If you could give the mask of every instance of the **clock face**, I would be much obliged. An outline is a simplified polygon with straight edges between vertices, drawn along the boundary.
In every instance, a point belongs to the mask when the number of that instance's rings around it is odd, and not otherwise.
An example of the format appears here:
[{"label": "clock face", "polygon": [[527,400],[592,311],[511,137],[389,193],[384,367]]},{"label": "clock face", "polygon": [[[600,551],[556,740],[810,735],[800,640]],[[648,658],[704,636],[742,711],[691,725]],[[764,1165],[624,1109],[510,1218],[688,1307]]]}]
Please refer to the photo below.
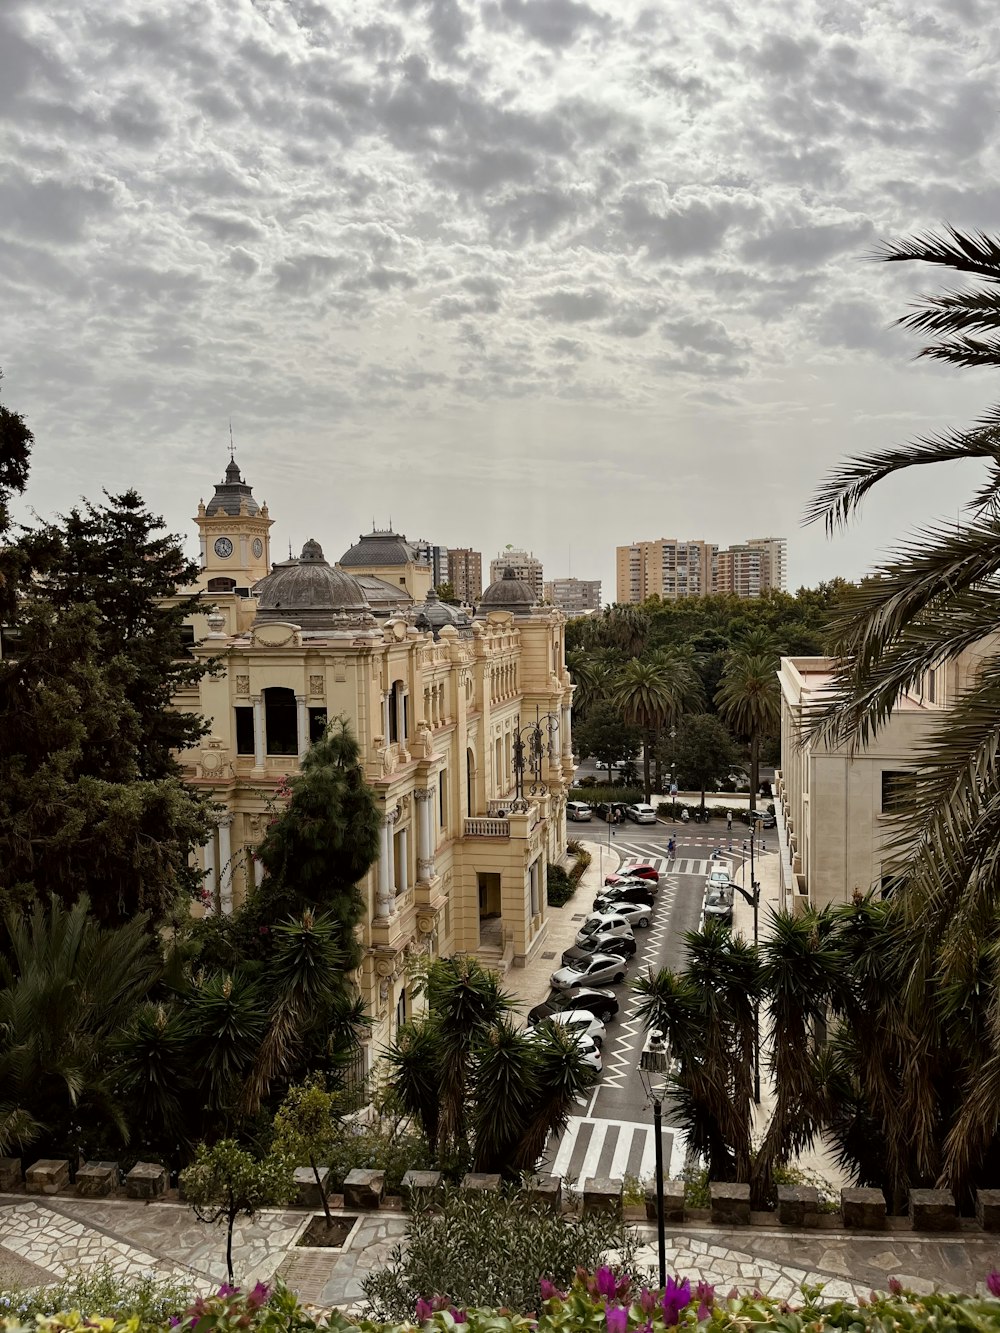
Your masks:
[{"label": "clock face", "polygon": [[231,540],[224,536],[217,539],[214,544],[214,549],[217,556],[224,559],[228,558],[233,553],[233,545]]},{"label": "clock face", "polygon": [[259,559],[262,555],[263,551],[263,545],[261,539],[255,538],[252,543],[252,550],[254,557]]}]

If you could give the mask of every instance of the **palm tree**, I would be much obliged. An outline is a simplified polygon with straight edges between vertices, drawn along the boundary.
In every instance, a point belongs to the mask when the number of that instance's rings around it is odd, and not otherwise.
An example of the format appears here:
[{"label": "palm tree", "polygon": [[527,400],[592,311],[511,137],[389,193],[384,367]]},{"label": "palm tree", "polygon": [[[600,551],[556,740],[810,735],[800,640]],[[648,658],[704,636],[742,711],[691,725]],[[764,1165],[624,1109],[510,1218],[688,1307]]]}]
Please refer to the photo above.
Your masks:
[{"label": "palm tree", "polygon": [[643,767],[645,802],[650,802],[652,793],[650,764],[656,732],[667,723],[678,707],[675,683],[664,667],[634,659],[620,673],[612,695],[612,702],[620,709],[626,723],[640,728],[643,733]]},{"label": "palm tree", "polygon": [[[675,727],[685,713],[700,711],[704,701],[704,692],[699,672],[701,662],[700,655],[688,644],[660,647],[648,655],[647,660],[664,671],[671,680],[674,697],[674,707],[664,726]],[[662,747],[658,730],[654,738],[654,768],[653,783],[657,792],[663,792],[662,773]]]},{"label": "palm tree", "polygon": [[754,807],[759,787],[759,750],[761,738],[776,733],[780,719],[780,696],[777,678],[777,658],[753,655],[735,650],[728,657],[719,689],[716,695],[716,702],[721,718],[736,734],[750,740],[751,809]]},{"label": "palm tree", "polygon": [[615,603],[605,608],[600,619],[594,622],[594,628],[604,646],[614,649],[628,657],[638,657],[643,655],[647,643],[650,627],[650,618],[648,612],[638,605],[626,603]]}]

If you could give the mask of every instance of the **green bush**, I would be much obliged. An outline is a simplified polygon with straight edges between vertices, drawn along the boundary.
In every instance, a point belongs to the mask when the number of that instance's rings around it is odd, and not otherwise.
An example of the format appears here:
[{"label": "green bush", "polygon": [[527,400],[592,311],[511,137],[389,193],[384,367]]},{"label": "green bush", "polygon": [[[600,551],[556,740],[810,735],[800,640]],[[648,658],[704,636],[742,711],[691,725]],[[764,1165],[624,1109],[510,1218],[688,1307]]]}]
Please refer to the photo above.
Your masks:
[{"label": "green bush", "polygon": [[440,1210],[423,1209],[413,1213],[405,1246],[395,1246],[387,1266],[369,1275],[362,1284],[373,1318],[403,1321],[412,1317],[418,1298],[446,1297],[454,1307],[487,1306],[529,1311],[538,1308],[540,1280],[546,1278],[563,1287],[570,1284],[578,1266],[594,1269],[607,1251],[616,1251],[626,1272],[633,1266],[638,1240],[637,1233],[606,1215],[591,1215],[570,1223],[518,1188],[493,1195],[448,1190]]},{"label": "green bush", "polygon": [[639,786],[611,785],[602,784],[591,788],[577,787],[571,788],[566,798],[570,801],[582,801],[593,805],[603,802],[615,801],[630,804],[640,803],[645,800],[644,790]]},{"label": "green bush", "polygon": [[333,1149],[324,1156],[330,1168],[332,1188],[339,1191],[352,1169],[377,1169],[385,1172],[385,1192],[391,1194],[399,1194],[403,1177],[408,1170],[439,1169],[432,1161],[424,1137],[415,1130],[401,1129],[395,1121],[386,1126],[380,1123],[370,1125],[344,1124],[335,1138]]},{"label": "green bush", "polygon": [[576,888],[576,883],[562,866],[554,863],[547,863],[547,902],[549,906],[560,907],[566,904],[573,895]]},{"label": "green bush", "polygon": [[134,1317],[138,1320],[137,1333],[163,1328],[169,1319],[187,1306],[194,1297],[193,1287],[179,1281],[151,1275],[136,1278],[123,1276],[104,1264],[84,1272],[69,1275],[58,1284],[22,1290],[0,1286],[0,1329],[6,1315],[15,1315],[22,1324],[34,1326],[37,1318],[49,1316],[60,1311],[100,1312],[104,1317],[124,1321]]}]

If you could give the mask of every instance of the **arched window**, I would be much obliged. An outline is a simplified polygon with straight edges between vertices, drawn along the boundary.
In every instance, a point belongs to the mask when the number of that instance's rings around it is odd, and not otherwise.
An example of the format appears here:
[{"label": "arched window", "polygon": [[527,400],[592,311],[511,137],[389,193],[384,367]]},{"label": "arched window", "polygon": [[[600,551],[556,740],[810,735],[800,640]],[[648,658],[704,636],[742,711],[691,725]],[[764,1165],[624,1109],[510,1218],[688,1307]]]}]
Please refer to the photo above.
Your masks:
[{"label": "arched window", "polygon": [[401,680],[395,680],[391,686],[388,703],[389,713],[389,743],[406,740],[408,733],[408,698],[405,692],[405,683]]},{"label": "arched window", "polygon": [[266,750],[268,755],[296,755],[299,751],[297,728],[297,709],[294,691],[283,687],[270,687],[263,691],[265,718]]},{"label": "arched window", "polygon": [[230,592],[234,590],[236,586],[236,580],[233,578],[220,576],[209,579],[207,586],[207,592]]}]

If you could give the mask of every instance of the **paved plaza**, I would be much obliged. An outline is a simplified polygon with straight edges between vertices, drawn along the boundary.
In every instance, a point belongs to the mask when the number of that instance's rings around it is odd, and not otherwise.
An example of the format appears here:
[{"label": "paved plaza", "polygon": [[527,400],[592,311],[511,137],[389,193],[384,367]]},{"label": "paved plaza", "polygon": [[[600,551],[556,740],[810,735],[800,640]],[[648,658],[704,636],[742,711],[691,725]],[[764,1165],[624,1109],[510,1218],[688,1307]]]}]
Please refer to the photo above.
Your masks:
[{"label": "paved plaza", "polygon": [[[760,1227],[724,1230],[693,1224],[667,1231],[667,1271],[711,1282],[724,1293],[733,1287],[793,1298],[802,1283],[823,1283],[830,1298],[864,1295],[896,1276],[906,1286],[922,1293],[935,1287],[983,1291],[984,1276],[1000,1259],[996,1239],[974,1233],[927,1238],[893,1230],[867,1236],[818,1230],[797,1232]],[[52,1282],[102,1263],[125,1277],[151,1273],[207,1289],[225,1280],[224,1229],[198,1224],[188,1206],[169,1202],[97,1201],[0,1195],[0,1285],[29,1286]],[[362,1282],[368,1271],[386,1264],[393,1246],[405,1240],[406,1216],[388,1211],[360,1215],[342,1251],[301,1248],[295,1244],[310,1218],[305,1211],[273,1210],[252,1224],[238,1223],[234,1238],[234,1260],[238,1281],[247,1284],[281,1275],[302,1300],[321,1306],[357,1310],[362,1302]],[[641,1269],[655,1270],[655,1237],[650,1227],[642,1226]]]}]

